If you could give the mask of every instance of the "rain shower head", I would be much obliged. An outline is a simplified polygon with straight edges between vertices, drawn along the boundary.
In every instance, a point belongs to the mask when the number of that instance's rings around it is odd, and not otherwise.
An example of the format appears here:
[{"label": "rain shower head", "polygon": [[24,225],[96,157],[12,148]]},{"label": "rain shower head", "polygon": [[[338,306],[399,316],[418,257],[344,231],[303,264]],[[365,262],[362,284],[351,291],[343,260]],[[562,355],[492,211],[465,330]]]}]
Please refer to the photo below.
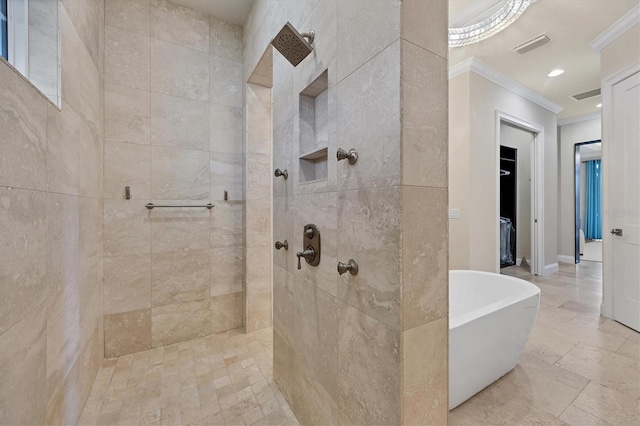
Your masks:
[{"label": "rain shower head", "polygon": [[[313,46],[312,46],[315,34],[313,31],[300,34],[288,21],[275,37],[271,43],[291,64],[295,67],[313,51]],[[305,40],[307,37],[309,41]]]}]

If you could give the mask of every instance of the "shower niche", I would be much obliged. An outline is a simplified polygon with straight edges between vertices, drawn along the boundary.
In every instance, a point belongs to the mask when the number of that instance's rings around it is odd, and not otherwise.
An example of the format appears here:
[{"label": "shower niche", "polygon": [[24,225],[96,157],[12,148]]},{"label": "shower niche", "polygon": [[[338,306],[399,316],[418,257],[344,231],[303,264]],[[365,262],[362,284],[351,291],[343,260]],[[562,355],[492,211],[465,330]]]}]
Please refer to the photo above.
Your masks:
[{"label": "shower niche", "polygon": [[326,70],[299,94],[299,168],[300,183],[310,183],[322,181],[326,181],[328,176],[328,71]]}]

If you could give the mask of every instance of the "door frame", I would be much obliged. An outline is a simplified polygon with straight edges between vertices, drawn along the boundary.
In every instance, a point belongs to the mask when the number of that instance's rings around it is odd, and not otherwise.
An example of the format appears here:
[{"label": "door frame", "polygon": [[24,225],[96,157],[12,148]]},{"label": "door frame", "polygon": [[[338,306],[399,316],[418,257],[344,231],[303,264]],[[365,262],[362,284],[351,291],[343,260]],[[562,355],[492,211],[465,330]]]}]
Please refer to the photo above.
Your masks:
[{"label": "door frame", "polygon": [[[533,133],[534,137],[532,144],[531,157],[532,186],[531,195],[531,218],[533,222],[531,226],[531,251],[532,255],[531,264],[531,273],[535,275],[544,275],[545,268],[544,259],[544,186],[543,182],[544,172],[544,127],[496,109],[495,120],[495,184],[496,188],[495,223],[499,224],[500,210],[500,181],[499,177],[500,161],[500,150],[501,136],[500,127],[501,123],[506,123],[526,131]],[[496,243],[496,270],[500,271],[500,235],[499,230],[495,233]]]},{"label": "door frame", "polygon": [[[612,204],[610,196],[611,176],[606,166],[602,168],[603,213],[602,217],[603,235],[603,282],[601,310],[602,315],[609,318],[613,318],[614,311],[613,298],[615,287],[613,261],[613,251],[612,236],[607,230],[611,229],[609,212]],[[625,68],[602,79],[602,138],[603,142],[602,151],[602,161],[605,165],[612,153],[614,138],[614,130],[612,126],[613,116],[613,86],[632,76],[640,71],[640,60]]]},{"label": "door frame", "polygon": [[601,139],[591,141],[576,143],[574,145],[574,221],[575,243],[574,248],[575,264],[580,264],[580,232],[579,234],[581,224],[580,215],[581,204],[580,199],[580,182],[581,178],[580,174],[581,162],[581,153],[580,148],[583,146],[596,143],[601,143]]}]

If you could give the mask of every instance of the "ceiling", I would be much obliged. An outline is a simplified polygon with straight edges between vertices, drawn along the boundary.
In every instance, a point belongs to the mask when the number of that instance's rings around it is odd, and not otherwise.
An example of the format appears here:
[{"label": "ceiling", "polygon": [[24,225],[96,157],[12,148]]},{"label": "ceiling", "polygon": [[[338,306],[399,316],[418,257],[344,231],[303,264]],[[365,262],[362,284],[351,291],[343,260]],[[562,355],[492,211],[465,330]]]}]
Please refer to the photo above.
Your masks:
[{"label": "ceiling", "polygon": [[[564,108],[557,118],[562,119],[599,111],[600,96],[577,102],[569,96],[600,88],[600,57],[588,44],[638,4],[638,0],[537,0],[508,28],[488,39],[472,45],[451,49],[449,53],[449,65],[453,66],[473,56]],[[459,22],[466,19],[465,12],[483,1],[487,7],[495,6],[496,0],[449,0],[450,22]],[[512,52],[512,48],[543,33],[551,38],[551,42],[522,55]],[[554,78],[547,77],[548,73],[556,68],[564,69],[566,73]]]},{"label": "ceiling", "polygon": [[239,25],[243,25],[249,10],[252,0],[173,0],[174,2],[193,9],[205,12],[222,20],[231,22]]}]

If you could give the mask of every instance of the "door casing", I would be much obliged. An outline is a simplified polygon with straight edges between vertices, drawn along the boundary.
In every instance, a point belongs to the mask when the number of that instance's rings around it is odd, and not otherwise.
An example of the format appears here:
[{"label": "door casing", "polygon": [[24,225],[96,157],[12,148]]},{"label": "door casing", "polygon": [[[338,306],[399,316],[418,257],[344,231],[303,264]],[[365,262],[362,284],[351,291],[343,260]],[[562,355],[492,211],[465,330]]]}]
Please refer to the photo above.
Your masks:
[{"label": "door casing", "polygon": [[[534,137],[531,154],[532,163],[531,167],[533,187],[531,193],[532,222],[531,235],[531,251],[532,255],[531,264],[531,273],[535,275],[543,275],[545,270],[544,257],[544,186],[543,182],[544,172],[544,127],[535,123],[530,122],[501,111],[497,110],[495,117],[495,151],[496,165],[495,176],[496,194],[499,194],[500,188],[499,172],[500,164],[500,143],[501,139],[500,124],[507,123],[526,131],[533,133]],[[497,251],[496,256],[496,270],[500,271],[500,235],[498,231],[495,234]],[[500,197],[496,196],[495,223],[499,224],[500,210]]]}]

